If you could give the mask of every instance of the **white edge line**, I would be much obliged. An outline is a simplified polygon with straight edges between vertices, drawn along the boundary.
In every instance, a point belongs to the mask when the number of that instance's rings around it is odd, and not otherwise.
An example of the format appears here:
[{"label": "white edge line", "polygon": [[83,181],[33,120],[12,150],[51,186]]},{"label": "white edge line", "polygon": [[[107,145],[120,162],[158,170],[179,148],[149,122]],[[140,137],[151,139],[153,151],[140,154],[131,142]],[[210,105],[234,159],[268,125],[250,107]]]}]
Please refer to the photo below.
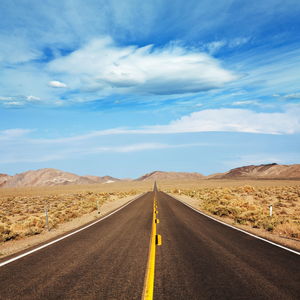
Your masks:
[{"label": "white edge line", "polygon": [[38,247],[34,249],[17,256],[1,263],[0,262],[0,267],[1,267],[19,259],[30,254],[47,247],[64,239],[75,234],[88,228],[100,222],[117,212],[124,208],[131,203],[141,197],[147,193],[143,193],[131,200],[127,203],[98,220],[90,224],[79,229],[61,237],[57,239]]},{"label": "white edge line", "polygon": [[300,252],[296,251],[271,241],[266,239],[250,233],[244,230],[233,226],[215,218],[206,214],[177,198],[172,195],[168,195],[170,196],[176,200],[200,214],[204,216],[222,224],[226,226],[234,229],[248,235],[278,247],[293,253],[299,255],[300,255]]}]

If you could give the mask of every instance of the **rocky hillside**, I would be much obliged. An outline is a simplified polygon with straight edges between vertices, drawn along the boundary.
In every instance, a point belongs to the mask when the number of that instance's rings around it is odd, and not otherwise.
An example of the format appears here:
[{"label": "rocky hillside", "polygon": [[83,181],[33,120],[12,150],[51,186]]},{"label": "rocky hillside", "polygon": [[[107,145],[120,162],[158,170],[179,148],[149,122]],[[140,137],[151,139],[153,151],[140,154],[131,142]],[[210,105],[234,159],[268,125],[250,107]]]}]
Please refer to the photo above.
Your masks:
[{"label": "rocky hillside", "polygon": [[51,186],[60,185],[75,184],[73,185],[82,184],[90,184],[111,182],[119,180],[108,176],[101,177],[95,176],[79,176],[75,174],[62,171],[55,169],[46,168],[32,171],[29,171],[11,176],[1,185],[4,187],[12,187],[35,186]]},{"label": "rocky hillside", "polygon": [[209,176],[207,176],[211,179],[237,179],[241,178],[262,179],[289,179],[296,178],[300,179],[300,164],[288,165],[279,165],[275,163],[271,164],[253,165],[241,167],[233,169],[225,173],[221,173]]},{"label": "rocky hillside", "polygon": [[146,174],[136,179],[136,181],[147,181],[152,180],[150,181],[170,180],[196,180],[203,179],[204,177],[202,174],[198,173],[178,172],[168,172],[158,171],[154,171],[154,172]]},{"label": "rocky hillside", "polygon": [[4,185],[5,185],[5,183],[9,180],[11,176],[10,176],[6,174],[0,174],[0,187]]},{"label": "rocky hillside", "polygon": [[92,180],[96,182],[97,183],[110,183],[118,181],[120,181],[120,179],[109,176],[103,176],[101,177],[97,176],[88,175],[84,176],[84,177]]}]

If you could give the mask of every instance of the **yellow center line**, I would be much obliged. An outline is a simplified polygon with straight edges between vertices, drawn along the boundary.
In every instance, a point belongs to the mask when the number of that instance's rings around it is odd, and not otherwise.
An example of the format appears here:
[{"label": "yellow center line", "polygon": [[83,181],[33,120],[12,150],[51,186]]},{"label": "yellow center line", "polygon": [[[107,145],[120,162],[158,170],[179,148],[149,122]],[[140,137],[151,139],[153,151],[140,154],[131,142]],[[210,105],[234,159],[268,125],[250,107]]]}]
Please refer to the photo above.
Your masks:
[{"label": "yellow center line", "polygon": [[157,197],[156,192],[155,190],[153,205],[152,227],[150,239],[149,253],[147,266],[145,279],[142,300],[153,300],[154,286],[155,262],[156,250],[156,244],[161,245],[161,236],[156,234],[156,230],[157,224],[159,221],[156,216],[158,212],[157,209]]}]

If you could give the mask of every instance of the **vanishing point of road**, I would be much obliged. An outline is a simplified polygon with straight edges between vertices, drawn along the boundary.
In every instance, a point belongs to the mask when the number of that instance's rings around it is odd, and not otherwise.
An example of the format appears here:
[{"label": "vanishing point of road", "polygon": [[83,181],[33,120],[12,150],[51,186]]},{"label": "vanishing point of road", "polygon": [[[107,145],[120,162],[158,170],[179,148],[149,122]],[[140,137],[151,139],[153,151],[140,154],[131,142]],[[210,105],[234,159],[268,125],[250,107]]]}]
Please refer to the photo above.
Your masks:
[{"label": "vanishing point of road", "polygon": [[[163,192],[157,191],[155,187],[154,192],[148,192],[110,216],[87,228],[39,250],[31,253],[9,263],[2,264],[10,258],[0,260],[0,299],[105,299],[154,299],[300,299],[300,255],[288,251],[233,229],[200,214]],[[149,265],[151,258],[149,251],[151,247],[150,239],[153,232],[155,220],[155,231],[162,237],[162,246],[155,245],[155,255],[152,272],[154,291],[150,298],[145,297],[145,288],[151,279]]]}]

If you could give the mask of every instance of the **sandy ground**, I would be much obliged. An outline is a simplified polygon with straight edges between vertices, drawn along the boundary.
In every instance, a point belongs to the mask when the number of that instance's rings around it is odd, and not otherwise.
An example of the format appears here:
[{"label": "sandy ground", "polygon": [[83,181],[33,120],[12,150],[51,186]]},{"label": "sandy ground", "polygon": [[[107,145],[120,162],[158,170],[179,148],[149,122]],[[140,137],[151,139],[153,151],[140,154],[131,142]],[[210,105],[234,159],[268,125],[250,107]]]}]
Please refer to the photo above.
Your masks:
[{"label": "sandy ground", "polygon": [[[249,226],[245,225],[239,225],[235,224],[233,220],[229,218],[222,218],[211,214],[207,212],[204,212],[204,213],[233,226],[239,228],[256,235],[274,242],[290,248],[293,249],[300,251],[300,240],[297,240],[291,239],[274,234],[261,229],[253,228]],[[180,200],[199,210],[199,200],[183,195],[173,194],[169,194],[171,195],[175,198]]]},{"label": "sandy ground", "polygon": [[53,229],[49,232],[43,232],[37,235],[28,237],[18,240],[13,240],[1,243],[0,244],[0,258],[2,258],[26,249],[32,247],[63,234],[75,229],[85,224],[102,217],[132,200],[133,199],[139,197],[141,194],[138,195],[130,196],[119,199],[116,199],[108,201],[103,204],[100,209],[100,214],[96,211],[82,216],[65,223],[59,225],[57,228]]}]

